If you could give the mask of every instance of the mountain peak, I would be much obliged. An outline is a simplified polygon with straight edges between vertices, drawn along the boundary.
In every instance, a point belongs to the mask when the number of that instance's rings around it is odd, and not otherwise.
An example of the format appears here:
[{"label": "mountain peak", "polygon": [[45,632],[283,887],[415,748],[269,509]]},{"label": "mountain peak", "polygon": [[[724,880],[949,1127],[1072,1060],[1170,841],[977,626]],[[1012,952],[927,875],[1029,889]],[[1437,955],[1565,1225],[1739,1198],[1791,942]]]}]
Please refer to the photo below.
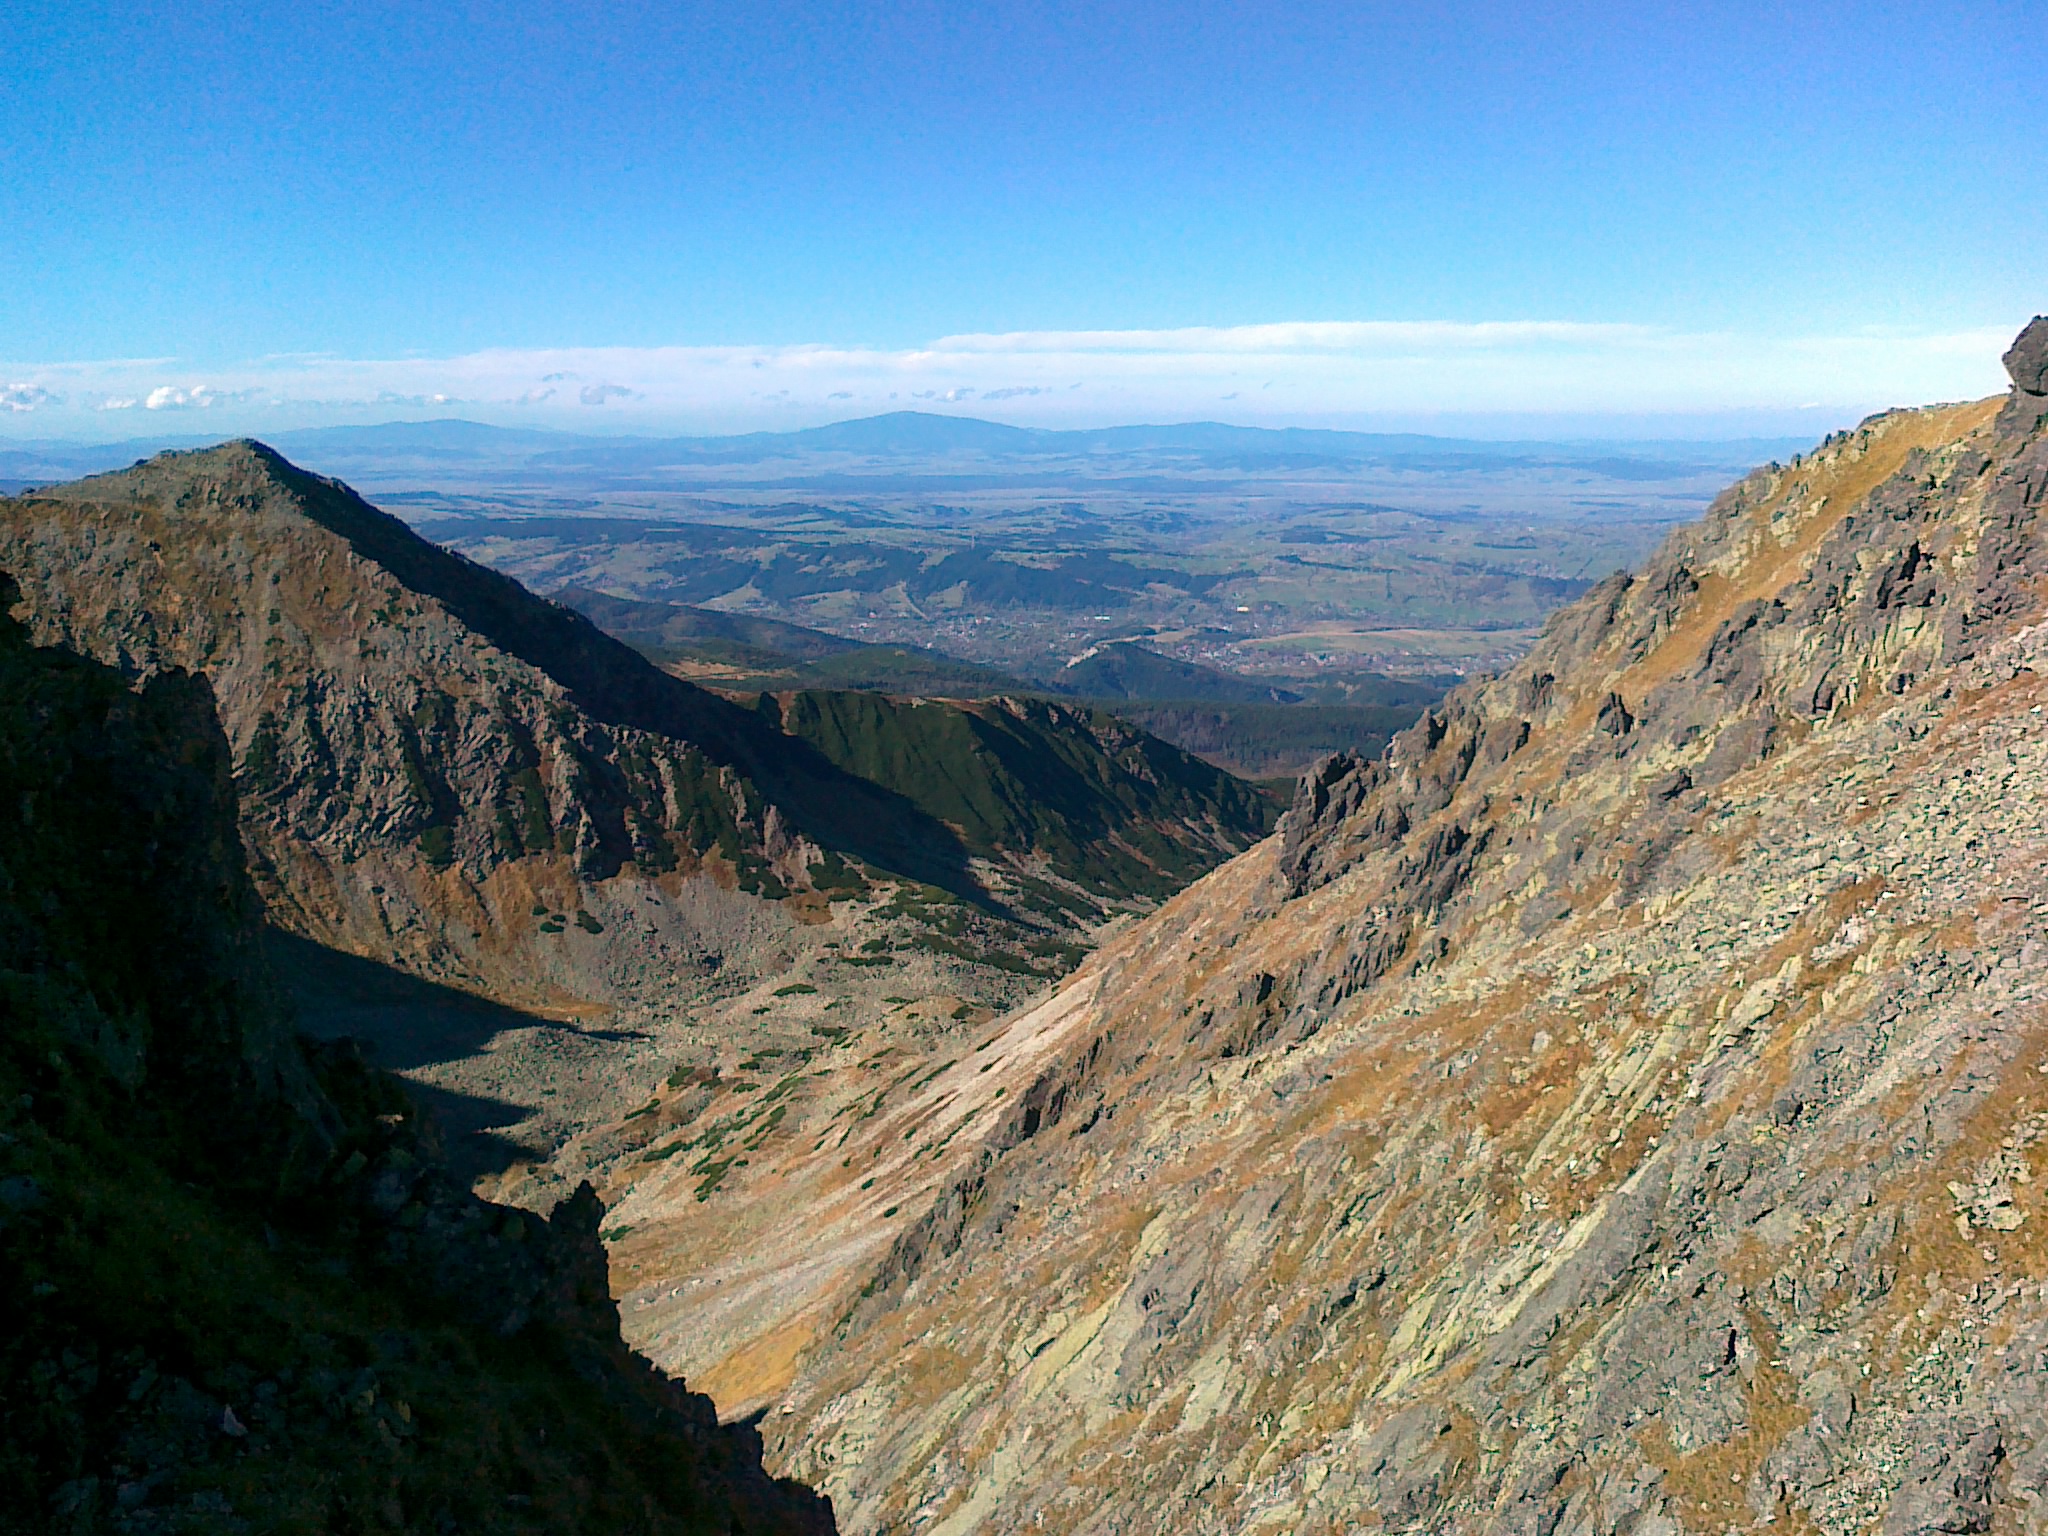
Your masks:
[{"label": "mountain peak", "polygon": [[2048,394],[2048,316],[2036,316],[2019,334],[2002,359],[2015,388],[2028,394],[2041,395]]},{"label": "mountain peak", "polygon": [[352,953],[388,951],[413,973],[528,1003],[611,993],[600,955],[581,975],[533,953],[530,887],[539,882],[577,891],[579,905],[603,906],[598,887],[630,870],[633,882],[699,872],[770,897],[803,884],[811,850],[835,846],[935,881],[966,882],[943,828],[774,734],[754,713],[660,670],[571,610],[429,542],[340,483],[301,471],[265,444],[246,440],[169,454],[0,507],[0,540],[42,640],[63,642],[134,674],[180,668],[209,677],[238,760],[237,778],[259,881],[279,925]]},{"label": "mountain peak", "polygon": [[169,489],[202,482],[221,483],[255,476],[286,488],[294,478],[306,475],[270,446],[254,438],[239,438],[200,448],[164,450],[122,469],[108,471],[38,492],[42,498],[72,501],[156,499]]},{"label": "mountain peak", "polygon": [[[209,677],[235,750],[250,844],[273,912],[298,935],[364,955],[396,949],[405,969],[522,1003],[609,1000],[663,986],[638,892],[686,879],[766,900],[817,896],[812,869],[849,890],[848,862],[990,905],[1010,900],[976,872],[961,828],[983,828],[975,854],[1035,863],[1041,821],[999,807],[1006,793],[1062,795],[1061,849],[1078,876],[1102,869],[1106,899],[1125,900],[1192,876],[1263,830],[1265,811],[1251,790],[1155,742],[1073,716],[984,730],[960,710],[905,712],[819,694],[823,731],[810,737],[659,668],[575,610],[425,539],[339,482],[302,471],[262,442],[242,440],[155,458],[0,508],[0,564],[18,576],[37,631],[138,675],[179,668]],[[565,890],[607,937],[565,966],[533,941],[537,887]],[[737,617],[596,599],[645,625],[747,632]],[[678,911],[673,948],[710,958],[725,929]],[[1006,774],[1026,759],[1049,773],[1021,790]],[[974,785],[974,816],[949,800],[963,772]],[[783,625],[828,655],[849,643]],[[1072,911],[1031,889],[1032,911]]]}]

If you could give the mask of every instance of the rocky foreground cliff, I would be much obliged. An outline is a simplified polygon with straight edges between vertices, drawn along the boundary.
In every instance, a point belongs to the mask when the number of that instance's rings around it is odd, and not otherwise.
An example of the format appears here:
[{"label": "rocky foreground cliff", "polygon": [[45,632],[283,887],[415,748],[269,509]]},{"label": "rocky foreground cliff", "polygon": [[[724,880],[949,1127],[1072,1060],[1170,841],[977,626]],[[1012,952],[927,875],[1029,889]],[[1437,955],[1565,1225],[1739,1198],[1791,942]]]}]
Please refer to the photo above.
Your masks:
[{"label": "rocky foreground cliff", "polygon": [[1647,565],[1558,614],[1530,655],[1500,678],[1461,690],[1375,762],[1334,759],[1306,783],[1282,830],[1106,945],[1055,995],[860,1114],[807,1130],[779,1168],[789,1211],[761,1210],[749,1244],[774,1262],[691,1271],[628,1236],[613,1253],[629,1329],[674,1359],[747,1295],[787,1298],[711,1367],[766,1414],[771,1461],[828,1489],[851,1531],[1309,1532],[1366,1529],[1576,1536],[1774,1529],[1897,1535],[2048,1528],[2048,998],[2048,321],[2035,321],[2011,351],[2009,396],[1886,414],[1737,484]]},{"label": "rocky foreground cliff", "polygon": [[762,1472],[758,1437],[622,1348],[588,1190],[547,1219],[478,1201],[447,1177],[415,1104],[350,1050],[298,1040],[263,960],[257,900],[242,863],[228,748],[203,680],[164,670],[141,686],[64,650],[34,647],[5,611],[19,593],[0,577],[0,1308],[0,1530],[29,1533],[626,1532],[825,1536],[833,1521],[821,1499]]}]

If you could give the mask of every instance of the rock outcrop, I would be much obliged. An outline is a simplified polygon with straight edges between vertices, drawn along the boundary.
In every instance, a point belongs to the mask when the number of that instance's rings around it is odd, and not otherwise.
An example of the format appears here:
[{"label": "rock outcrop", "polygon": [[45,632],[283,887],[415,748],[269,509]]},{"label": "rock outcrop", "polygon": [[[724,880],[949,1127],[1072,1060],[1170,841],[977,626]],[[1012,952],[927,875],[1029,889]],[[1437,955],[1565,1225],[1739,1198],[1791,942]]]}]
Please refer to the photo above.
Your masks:
[{"label": "rock outcrop", "polygon": [[2020,334],[2002,359],[2015,388],[2024,393],[2035,395],[2048,394],[2048,317],[2036,317]]},{"label": "rock outcrop", "polygon": [[[1615,576],[1557,615],[1529,656],[1498,678],[1461,688],[1375,762],[1334,759],[1309,776],[1281,831],[1106,944],[1059,993],[892,1109],[887,1130],[856,1125],[787,1176],[869,1245],[820,1289],[810,1321],[750,1354],[773,1461],[831,1490],[849,1530],[977,1531],[1679,1533],[1761,1528],[1906,1533],[2043,1529],[2048,1491],[2048,1086],[2048,714],[2048,416],[2037,320],[2010,354],[2014,391],[1991,401],[1885,414],[1741,481],[1634,576]],[[666,1299],[673,1337],[715,1295]]]}]

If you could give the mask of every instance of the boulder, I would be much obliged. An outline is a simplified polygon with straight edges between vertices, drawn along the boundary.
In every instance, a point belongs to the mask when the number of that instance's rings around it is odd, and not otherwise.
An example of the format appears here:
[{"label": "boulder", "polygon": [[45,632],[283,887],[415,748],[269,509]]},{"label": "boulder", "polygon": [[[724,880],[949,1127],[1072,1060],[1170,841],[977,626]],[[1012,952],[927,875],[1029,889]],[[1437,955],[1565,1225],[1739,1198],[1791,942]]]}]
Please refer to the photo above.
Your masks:
[{"label": "boulder", "polygon": [[2002,361],[2016,389],[2032,395],[2048,395],[2048,316],[2037,316],[2023,329],[2003,356]]}]

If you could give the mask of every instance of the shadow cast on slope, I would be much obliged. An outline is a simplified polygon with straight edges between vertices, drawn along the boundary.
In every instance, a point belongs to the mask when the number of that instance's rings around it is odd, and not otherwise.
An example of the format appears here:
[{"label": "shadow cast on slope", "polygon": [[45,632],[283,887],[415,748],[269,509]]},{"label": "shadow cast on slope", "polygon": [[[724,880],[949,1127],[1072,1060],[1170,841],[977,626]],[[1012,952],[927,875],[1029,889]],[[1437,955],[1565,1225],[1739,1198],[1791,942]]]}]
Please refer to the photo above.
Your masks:
[{"label": "shadow cast on slope", "polygon": [[439,1130],[452,1172],[465,1181],[496,1173],[536,1153],[515,1132],[536,1113],[532,1109],[506,1100],[460,1092],[407,1076],[419,1069],[480,1056],[494,1039],[509,1031],[537,1031],[617,1043],[648,1038],[638,1031],[583,1028],[536,1015],[409,975],[379,961],[350,955],[271,927],[264,931],[264,945],[273,972],[292,1003],[301,1032],[324,1040],[354,1039],[378,1067],[405,1076],[407,1089]]}]

